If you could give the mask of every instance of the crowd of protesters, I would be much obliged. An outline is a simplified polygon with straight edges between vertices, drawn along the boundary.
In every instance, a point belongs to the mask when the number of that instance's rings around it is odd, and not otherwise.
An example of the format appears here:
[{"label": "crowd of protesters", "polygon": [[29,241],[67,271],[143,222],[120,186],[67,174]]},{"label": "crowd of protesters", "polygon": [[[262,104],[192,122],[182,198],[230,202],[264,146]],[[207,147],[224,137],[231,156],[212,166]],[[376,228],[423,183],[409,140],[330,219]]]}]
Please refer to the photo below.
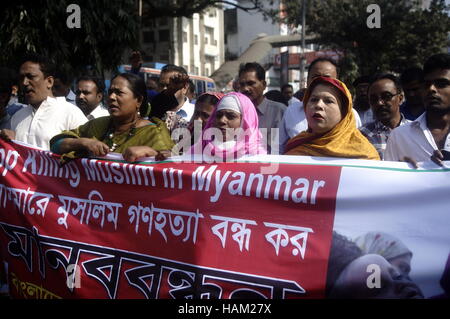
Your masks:
[{"label": "crowd of protesters", "polygon": [[[47,58],[36,55],[26,56],[17,71],[0,67],[0,137],[7,141],[16,140],[61,155],[62,162],[81,157],[102,157],[112,152],[121,153],[125,161],[133,162],[150,157],[160,160],[183,154],[202,155],[204,160],[231,161],[241,157],[265,154],[332,157],[373,160],[406,161],[417,167],[417,162],[432,161],[442,166],[450,159],[450,54],[441,53],[429,57],[421,68],[413,67],[404,71],[398,76],[392,73],[362,75],[353,82],[354,98],[346,84],[339,80],[339,70],[334,60],[327,58],[316,59],[308,67],[307,87],[294,94],[291,84],[265,93],[267,87],[264,68],[256,62],[241,65],[231,92],[207,92],[195,97],[195,89],[185,69],[179,66],[169,64],[162,68],[159,78],[148,78],[146,84],[139,74],[139,64],[133,65],[131,72],[114,75],[106,92],[103,79],[88,75],[77,78],[73,88],[67,75],[59,73]],[[360,239],[355,242],[361,245],[351,262],[354,269],[367,262],[361,262],[362,251],[366,249],[365,255],[375,252],[367,248],[367,240]],[[340,291],[340,281],[352,274],[343,272],[344,266],[335,276],[332,294]],[[387,267],[392,265],[390,258],[398,256],[385,256]],[[411,259],[411,253],[405,249],[404,255]]]},{"label": "crowd of protesters", "polygon": [[[233,87],[238,93],[208,92],[196,97],[194,88],[185,69],[175,65],[167,65],[162,68],[159,78],[151,77],[146,84],[134,67],[129,73],[115,75],[107,92],[102,79],[87,75],[79,77],[72,88],[67,76],[57,71],[45,57],[34,55],[26,57],[17,72],[3,67],[1,74],[0,136],[7,140],[16,140],[70,157],[83,156],[103,156],[110,152],[121,152],[128,161],[155,156],[161,159],[182,153],[203,152],[203,148],[191,148],[193,144],[209,141],[222,151],[216,160],[232,159],[245,155],[267,154],[319,156],[379,160],[406,161],[416,166],[418,162],[432,160],[440,165],[449,157],[450,143],[448,136],[450,121],[450,54],[441,53],[432,56],[425,61],[423,68],[413,67],[404,71],[400,76],[390,73],[362,75],[352,83],[355,94],[353,98],[346,84],[340,81],[338,67],[334,60],[327,58],[316,59],[308,67],[307,87],[294,94],[292,85],[285,85],[279,90],[272,90],[264,94],[266,89],[265,70],[259,63],[247,63],[241,65]],[[200,122],[201,134],[193,135],[196,121]],[[174,145],[187,140],[190,144],[173,149]],[[250,111],[252,119],[251,124],[247,121]],[[206,157],[216,155],[208,153]]]}]

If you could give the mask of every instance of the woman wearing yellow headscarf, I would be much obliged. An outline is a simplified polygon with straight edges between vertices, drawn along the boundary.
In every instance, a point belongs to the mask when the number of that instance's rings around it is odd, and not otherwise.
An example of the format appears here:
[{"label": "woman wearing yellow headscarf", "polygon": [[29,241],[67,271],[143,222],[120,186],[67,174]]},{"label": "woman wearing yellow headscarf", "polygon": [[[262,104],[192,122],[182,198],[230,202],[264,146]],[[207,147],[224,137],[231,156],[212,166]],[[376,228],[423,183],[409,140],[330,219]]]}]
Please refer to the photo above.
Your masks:
[{"label": "woman wearing yellow headscarf", "polygon": [[310,84],[305,94],[304,99],[305,112],[308,123],[308,130],[301,133],[289,140],[286,146],[286,150],[285,155],[297,155],[350,158],[359,159],[380,160],[379,156],[376,150],[372,145],[360,132],[357,128],[352,110],[352,97],[345,84],[339,80],[326,77],[317,77]]}]

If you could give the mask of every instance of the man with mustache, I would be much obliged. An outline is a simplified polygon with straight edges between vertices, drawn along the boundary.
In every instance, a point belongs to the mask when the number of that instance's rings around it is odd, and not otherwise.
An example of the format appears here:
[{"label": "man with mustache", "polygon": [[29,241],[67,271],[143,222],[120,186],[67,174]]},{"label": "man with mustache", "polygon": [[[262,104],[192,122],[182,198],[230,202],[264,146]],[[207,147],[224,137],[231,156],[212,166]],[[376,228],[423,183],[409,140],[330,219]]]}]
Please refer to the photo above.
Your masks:
[{"label": "man with mustache", "polygon": [[20,67],[19,74],[21,88],[25,94],[25,98],[28,105],[17,111],[11,119],[11,130],[6,129],[0,130],[0,137],[6,140],[10,140],[14,139],[46,150],[50,149],[49,141],[54,136],[65,130],[73,129],[85,123],[87,119],[78,107],[68,102],[63,98],[56,98],[53,96],[52,89],[54,81],[54,70],[51,64],[46,58],[36,55],[31,55],[26,57]]},{"label": "man with mustache", "polygon": [[[247,96],[253,103],[256,109],[258,115],[259,127],[261,129],[267,129],[267,145],[269,152],[272,146],[272,141],[277,142],[278,138],[277,130],[273,130],[274,134],[272,137],[272,129],[277,129],[281,123],[286,108],[285,104],[270,100],[263,95],[267,85],[265,78],[265,70],[259,63],[251,62],[252,63],[241,64],[239,70],[239,92]],[[278,145],[274,145],[274,152],[278,151]]]},{"label": "man with mustache", "polygon": [[423,91],[425,111],[421,116],[414,121],[398,128],[393,131],[388,141],[385,153],[385,160],[398,161],[407,161],[416,166],[416,162],[426,161],[432,159],[437,163],[442,165],[442,160],[449,160],[450,142],[449,134],[450,128],[450,54],[446,53],[442,53],[431,56],[424,64],[424,87]]},{"label": "man with mustache", "polygon": [[373,113],[375,117],[375,121],[370,122],[361,127],[360,130],[374,146],[377,150],[382,160],[383,158],[383,154],[386,147],[386,143],[392,130],[399,126],[403,125],[410,122],[400,112],[400,107],[403,97],[399,81],[393,74],[381,74],[375,76],[370,82],[368,89],[368,100]]},{"label": "man with mustache", "polygon": [[82,110],[86,117],[90,120],[100,117],[110,115],[107,108],[103,106],[102,99],[103,101],[104,84],[102,80],[98,78],[91,76],[84,76],[79,78],[77,82],[76,99],[76,105]]}]

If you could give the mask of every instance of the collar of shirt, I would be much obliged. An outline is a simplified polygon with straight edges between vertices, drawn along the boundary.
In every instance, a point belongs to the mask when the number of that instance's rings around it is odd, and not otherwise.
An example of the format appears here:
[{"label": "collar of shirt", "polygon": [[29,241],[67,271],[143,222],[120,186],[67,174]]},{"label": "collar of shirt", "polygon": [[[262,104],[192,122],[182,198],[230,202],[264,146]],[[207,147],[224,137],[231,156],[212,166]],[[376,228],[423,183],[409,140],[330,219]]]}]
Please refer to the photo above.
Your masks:
[{"label": "collar of shirt", "polygon": [[185,101],[181,108],[175,113],[179,115],[188,121],[190,120],[194,112],[194,110],[195,106],[191,103],[190,103],[188,98],[186,97],[185,96]]},{"label": "collar of shirt", "polygon": [[74,92],[71,90],[69,90],[69,92],[66,97],[65,97],[67,101],[71,101],[71,102],[76,100],[76,96]]},{"label": "collar of shirt", "polygon": [[33,107],[33,106],[29,104],[29,105],[32,109],[32,112],[35,113],[40,109],[43,109],[49,107],[55,103],[56,103],[58,99],[64,100],[65,102],[65,97],[52,97],[48,96],[40,105],[37,109]]},{"label": "collar of shirt", "polygon": [[[427,112],[424,112],[423,114],[419,116],[416,120],[412,122],[412,125],[423,132],[427,140],[433,148],[433,149],[437,150],[438,148],[433,136],[432,136],[431,132],[427,126],[426,117]],[[450,135],[446,138],[448,139]]]},{"label": "collar of shirt", "polygon": [[[389,127],[383,124],[381,121],[377,120],[375,122],[375,129],[379,131],[384,131],[389,132],[393,130]],[[401,113],[400,112],[401,118],[399,125],[397,127],[405,124],[410,122],[409,120],[405,118],[405,116]]]},{"label": "collar of shirt", "polygon": [[268,104],[268,100],[265,96],[263,100],[256,108],[257,113],[261,115],[264,115],[267,110]]},{"label": "collar of shirt", "polygon": [[90,114],[86,115],[86,117],[90,120],[100,117],[109,115],[108,109],[101,103],[100,102],[97,106]]}]

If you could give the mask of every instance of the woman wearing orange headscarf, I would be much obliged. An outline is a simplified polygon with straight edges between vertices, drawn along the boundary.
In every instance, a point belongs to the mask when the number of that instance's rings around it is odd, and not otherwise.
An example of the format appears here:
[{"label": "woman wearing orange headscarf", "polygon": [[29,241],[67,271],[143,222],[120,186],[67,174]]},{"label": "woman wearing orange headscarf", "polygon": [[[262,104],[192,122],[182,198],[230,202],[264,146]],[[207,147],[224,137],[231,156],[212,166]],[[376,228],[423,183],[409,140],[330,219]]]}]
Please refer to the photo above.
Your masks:
[{"label": "woman wearing orange headscarf", "polygon": [[326,77],[318,77],[312,81],[307,90],[304,97],[305,112],[308,123],[308,130],[301,133],[289,140],[286,146],[286,150],[285,155],[298,155],[347,158],[376,160],[380,160],[379,156],[376,150],[368,140],[360,133],[355,124],[354,116],[352,110],[352,97],[345,84],[339,80]]}]

